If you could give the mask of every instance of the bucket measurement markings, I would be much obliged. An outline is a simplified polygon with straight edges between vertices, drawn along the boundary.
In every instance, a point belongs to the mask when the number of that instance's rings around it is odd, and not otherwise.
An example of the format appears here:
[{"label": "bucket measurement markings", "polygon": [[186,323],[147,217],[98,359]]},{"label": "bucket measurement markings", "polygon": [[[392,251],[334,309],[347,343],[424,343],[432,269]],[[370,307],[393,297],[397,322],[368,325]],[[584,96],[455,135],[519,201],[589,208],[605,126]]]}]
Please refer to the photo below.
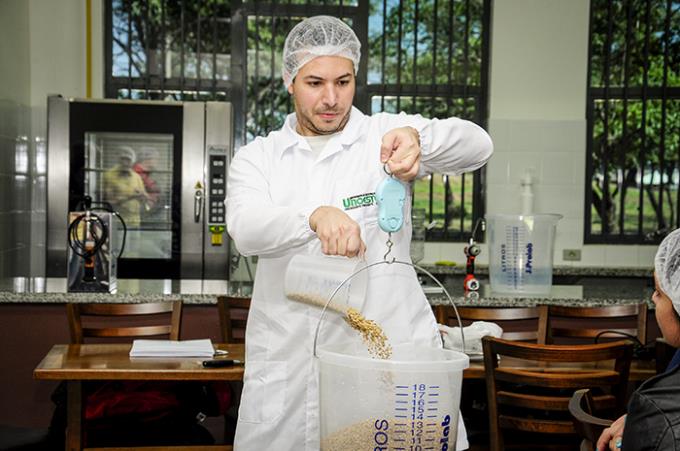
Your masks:
[{"label": "bucket measurement markings", "polygon": [[394,415],[400,422],[394,424],[395,428],[392,432],[394,446],[389,448],[398,451],[419,451],[436,450],[435,445],[446,439],[437,437],[438,431],[439,405],[440,385],[412,384],[410,385],[397,385],[395,388]]}]

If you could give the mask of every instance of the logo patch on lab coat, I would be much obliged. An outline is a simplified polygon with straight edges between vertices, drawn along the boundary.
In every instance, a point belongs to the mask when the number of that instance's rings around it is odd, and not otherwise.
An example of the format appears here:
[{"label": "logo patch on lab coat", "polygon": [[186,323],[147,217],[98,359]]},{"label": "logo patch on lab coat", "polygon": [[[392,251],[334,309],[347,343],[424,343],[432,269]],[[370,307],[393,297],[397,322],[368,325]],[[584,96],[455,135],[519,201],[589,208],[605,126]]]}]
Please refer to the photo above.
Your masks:
[{"label": "logo patch on lab coat", "polygon": [[368,207],[376,204],[375,192],[371,193],[367,193],[353,196],[343,199],[342,201],[345,212],[346,211],[361,207]]}]

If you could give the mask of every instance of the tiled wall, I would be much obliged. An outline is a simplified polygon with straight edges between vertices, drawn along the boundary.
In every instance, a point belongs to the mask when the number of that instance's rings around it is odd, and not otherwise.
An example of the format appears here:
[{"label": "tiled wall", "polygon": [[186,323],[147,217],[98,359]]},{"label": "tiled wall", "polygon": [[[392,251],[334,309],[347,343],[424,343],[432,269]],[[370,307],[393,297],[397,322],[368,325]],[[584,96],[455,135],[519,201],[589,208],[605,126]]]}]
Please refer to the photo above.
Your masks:
[{"label": "tiled wall", "polygon": [[7,100],[0,100],[0,194],[0,249],[0,278],[5,279],[12,277],[30,274],[32,207],[32,174],[30,137],[31,133],[29,108]]}]

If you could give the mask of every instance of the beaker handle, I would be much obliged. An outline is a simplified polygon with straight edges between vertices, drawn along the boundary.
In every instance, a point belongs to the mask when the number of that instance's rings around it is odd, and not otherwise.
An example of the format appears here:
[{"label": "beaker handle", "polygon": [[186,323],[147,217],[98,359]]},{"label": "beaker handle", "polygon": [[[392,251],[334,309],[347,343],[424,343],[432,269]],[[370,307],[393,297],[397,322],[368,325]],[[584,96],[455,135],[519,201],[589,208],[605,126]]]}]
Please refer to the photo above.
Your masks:
[{"label": "beaker handle", "polygon": [[[427,270],[413,263],[396,260],[389,261],[383,260],[375,262],[362,267],[350,275],[336,287],[329,297],[322,310],[315,332],[313,347],[314,356],[318,358],[317,351],[317,344],[319,336],[321,324],[327,310],[334,297],[343,286],[355,276],[364,271],[372,267],[383,264],[400,264],[412,267],[430,277],[443,291],[454,310],[459,326],[461,337],[461,352],[465,353],[465,343],[463,327],[457,308],[450,295],[442,283]],[[444,341],[440,333],[440,337],[443,347]]]}]

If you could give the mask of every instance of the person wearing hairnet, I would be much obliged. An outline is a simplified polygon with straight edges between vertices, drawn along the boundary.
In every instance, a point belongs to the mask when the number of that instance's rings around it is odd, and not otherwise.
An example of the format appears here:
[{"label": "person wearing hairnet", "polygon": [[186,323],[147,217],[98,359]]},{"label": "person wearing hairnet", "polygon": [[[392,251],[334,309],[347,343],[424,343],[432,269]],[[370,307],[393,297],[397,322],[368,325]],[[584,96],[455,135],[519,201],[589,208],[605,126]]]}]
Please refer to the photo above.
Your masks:
[{"label": "person wearing hairnet", "polygon": [[132,169],[136,159],[136,153],[130,146],[121,146],[118,150],[118,163],[104,173],[103,180],[104,192],[104,196],[103,200],[111,203],[113,207],[123,218],[127,226],[134,228],[140,226],[141,212],[148,198],[143,181],[139,174]]},{"label": "person wearing hairnet", "polygon": [[[608,428],[604,430],[597,442],[597,451],[611,450],[636,451],[646,450],[655,451],[680,450],[680,365],[672,365],[669,370],[644,382],[632,396],[628,406],[628,414],[619,418]],[[655,316],[664,339],[672,346],[680,349],[680,229],[676,229],[665,238],[660,245],[655,258],[655,289],[652,299],[655,305]]]},{"label": "person wearing hairnet", "polygon": [[[313,360],[314,332],[320,317],[320,308],[286,299],[283,276],[288,263],[295,254],[332,255],[350,257],[364,256],[369,263],[383,260],[388,235],[379,228],[375,188],[387,176],[382,166],[405,183],[434,171],[459,174],[480,168],[492,155],[492,143],[487,133],[474,123],[456,118],[437,120],[414,115],[379,113],[369,117],[352,106],[360,57],[360,43],[352,29],[339,19],[320,15],[303,20],[291,30],[284,43],[282,76],[295,107],[281,129],[256,139],[236,152],[229,171],[226,205],[228,231],[242,256],[259,255],[246,332],[246,369],[234,445],[237,451],[273,448],[278,450],[313,451],[320,449],[318,380]],[[412,267],[405,265],[379,265],[369,268],[367,293],[361,313],[381,325],[392,345],[408,342],[441,347],[437,324]],[[392,257],[408,262],[411,233],[410,213],[406,211],[404,228],[392,234]],[[356,334],[340,318],[325,319],[321,342],[325,345]],[[468,447],[464,427],[459,428],[458,450]],[[410,191],[404,205],[410,210]]]}]

